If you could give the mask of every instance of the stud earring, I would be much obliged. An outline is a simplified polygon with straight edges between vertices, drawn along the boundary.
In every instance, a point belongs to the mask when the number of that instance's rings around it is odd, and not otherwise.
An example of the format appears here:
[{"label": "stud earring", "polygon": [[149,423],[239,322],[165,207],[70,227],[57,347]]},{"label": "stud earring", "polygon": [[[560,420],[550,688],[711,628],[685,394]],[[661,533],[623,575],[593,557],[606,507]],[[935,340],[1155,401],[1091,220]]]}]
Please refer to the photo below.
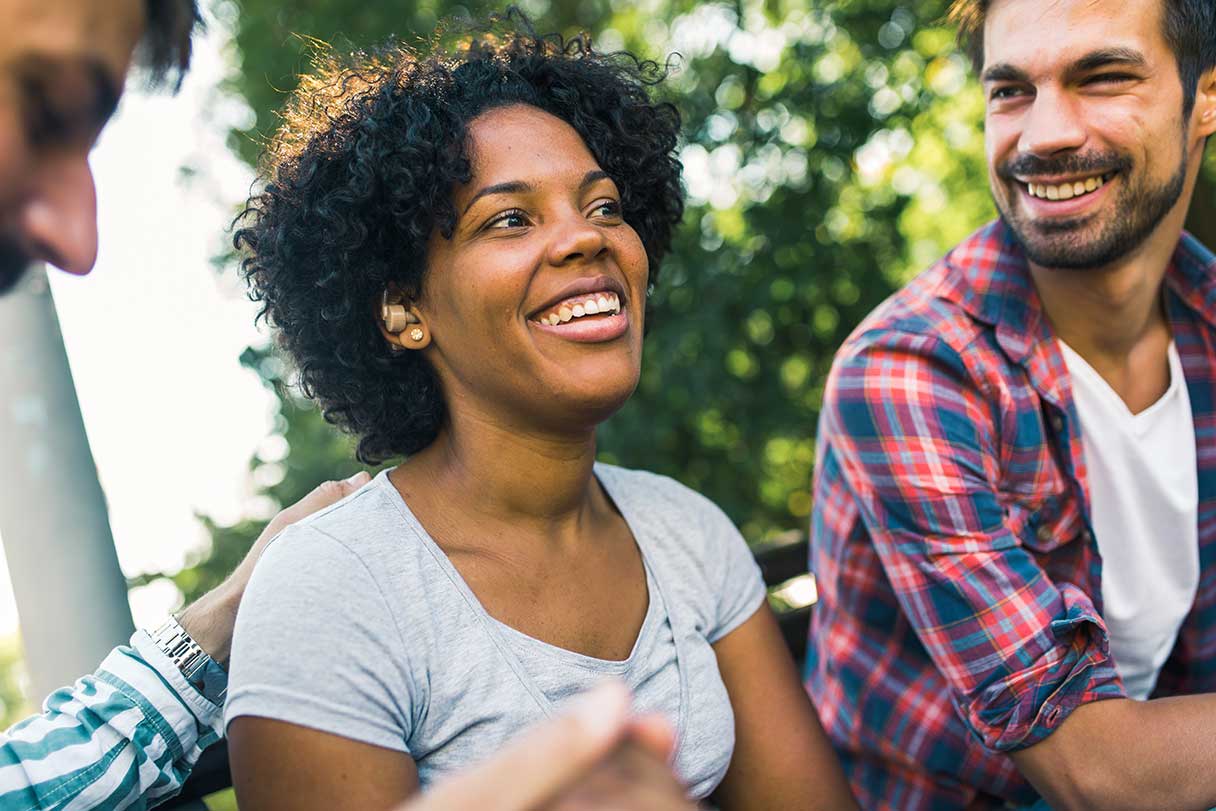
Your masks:
[{"label": "stud earring", "polygon": [[424,338],[424,333],[422,329],[419,328],[415,328],[410,331],[409,336],[413,341],[420,341]]}]

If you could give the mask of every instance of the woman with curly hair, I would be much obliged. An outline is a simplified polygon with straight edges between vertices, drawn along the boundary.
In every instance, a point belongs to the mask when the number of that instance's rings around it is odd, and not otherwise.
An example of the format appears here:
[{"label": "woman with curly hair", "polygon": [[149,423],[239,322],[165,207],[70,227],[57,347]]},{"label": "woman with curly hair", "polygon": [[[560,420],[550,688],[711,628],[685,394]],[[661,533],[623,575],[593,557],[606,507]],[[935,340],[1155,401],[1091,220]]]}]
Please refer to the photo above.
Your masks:
[{"label": "woman with curly hair", "polygon": [[723,809],[850,808],[853,802],[770,613],[758,568],[738,531],[714,504],[670,479],[595,462],[597,426],[624,404],[639,380],[646,298],[683,211],[675,109],[649,98],[663,71],[625,54],[601,55],[583,38],[539,37],[510,17],[425,57],[400,48],[327,65],[300,85],[268,154],[263,184],[236,239],[253,293],[327,419],[359,437],[358,456],[368,463],[406,457],[351,497],[291,529],[265,552],[246,594],[237,624],[227,715],[235,780],[242,809],[385,809],[446,773],[482,759],[572,695],[609,676],[629,684],[639,709],[667,715],[678,733],[673,768],[694,799],[714,794]]}]

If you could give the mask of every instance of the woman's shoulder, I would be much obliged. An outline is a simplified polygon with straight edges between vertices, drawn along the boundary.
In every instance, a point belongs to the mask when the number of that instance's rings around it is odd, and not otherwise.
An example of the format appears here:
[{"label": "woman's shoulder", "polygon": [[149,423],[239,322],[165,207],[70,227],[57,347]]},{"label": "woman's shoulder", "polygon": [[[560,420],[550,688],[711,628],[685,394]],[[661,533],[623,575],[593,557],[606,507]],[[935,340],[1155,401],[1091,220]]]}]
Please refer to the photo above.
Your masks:
[{"label": "woman's shoulder", "polygon": [[597,462],[596,475],[633,529],[661,540],[663,549],[701,557],[709,547],[715,549],[743,541],[732,521],[711,499],[673,478],[660,474]]},{"label": "woman's shoulder", "polygon": [[615,502],[626,501],[641,508],[686,513],[697,517],[699,523],[706,520],[729,521],[725,514],[712,500],[691,487],[669,476],[643,470],[626,468],[601,462],[595,465],[596,474]]}]

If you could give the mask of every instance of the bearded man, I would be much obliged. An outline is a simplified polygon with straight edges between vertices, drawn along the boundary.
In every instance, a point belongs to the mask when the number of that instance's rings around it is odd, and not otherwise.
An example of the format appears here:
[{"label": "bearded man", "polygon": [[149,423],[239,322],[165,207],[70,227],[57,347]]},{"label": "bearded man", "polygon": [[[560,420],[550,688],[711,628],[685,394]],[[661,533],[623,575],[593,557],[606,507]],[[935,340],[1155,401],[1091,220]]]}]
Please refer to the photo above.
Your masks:
[{"label": "bearded man", "polygon": [[812,523],[812,565],[822,595],[813,620],[806,682],[863,807],[896,811],[1011,808],[1190,809],[1216,807],[1216,447],[1216,256],[1182,230],[1208,138],[1216,131],[1216,3],[1206,0],[962,0],[952,10],[984,86],[989,181],[1001,218],[973,235],[872,313],[835,357],[821,416]]}]

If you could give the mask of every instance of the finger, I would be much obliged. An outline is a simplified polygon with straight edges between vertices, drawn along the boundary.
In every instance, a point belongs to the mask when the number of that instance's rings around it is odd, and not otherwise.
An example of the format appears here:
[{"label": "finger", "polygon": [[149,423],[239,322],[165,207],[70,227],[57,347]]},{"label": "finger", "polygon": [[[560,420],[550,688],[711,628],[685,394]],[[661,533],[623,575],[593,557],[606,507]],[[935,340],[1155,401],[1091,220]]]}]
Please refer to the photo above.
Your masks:
[{"label": "finger", "polygon": [[628,736],[656,756],[665,761],[670,761],[674,753],[676,740],[674,728],[665,717],[658,715],[646,715],[636,717],[629,723]]},{"label": "finger", "polygon": [[344,480],[342,484],[348,493],[358,489],[369,482],[371,478],[370,474],[366,471],[360,471]]},{"label": "finger", "polygon": [[545,802],[594,766],[609,753],[625,732],[630,700],[627,690],[619,682],[607,682],[570,702],[561,714],[528,731],[492,759],[440,785],[417,803],[406,806],[402,811],[459,811],[488,808],[504,811],[528,811]]}]

